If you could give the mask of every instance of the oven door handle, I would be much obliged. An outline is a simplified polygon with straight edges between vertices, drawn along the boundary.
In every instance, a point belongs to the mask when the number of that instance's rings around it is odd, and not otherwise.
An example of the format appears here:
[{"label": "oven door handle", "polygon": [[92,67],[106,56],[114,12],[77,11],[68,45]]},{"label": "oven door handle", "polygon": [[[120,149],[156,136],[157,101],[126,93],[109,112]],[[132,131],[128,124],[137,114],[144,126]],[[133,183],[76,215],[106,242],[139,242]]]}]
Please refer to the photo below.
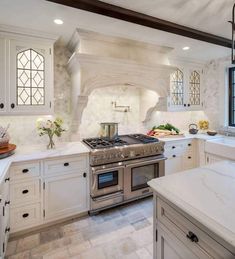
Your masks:
[{"label": "oven door handle", "polygon": [[112,193],[112,194],[105,195],[98,197],[91,197],[93,201],[99,201],[99,202],[111,199],[111,198],[115,198],[120,196],[124,196],[124,195],[123,191],[119,191],[121,192]]},{"label": "oven door handle", "polygon": [[112,167],[108,168],[100,169],[97,170],[92,168],[92,172],[95,176],[96,175],[100,173],[105,173],[107,171],[108,172],[118,170],[126,168],[124,166],[120,166],[118,167]]},{"label": "oven door handle", "polygon": [[148,160],[140,162],[133,163],[129,164],[126,165],[126,167],[140,166],[144,165],[155,164],[159,162],[163,161],[167,159],[166,157],[160,157],[162,158],[152,160]]}]

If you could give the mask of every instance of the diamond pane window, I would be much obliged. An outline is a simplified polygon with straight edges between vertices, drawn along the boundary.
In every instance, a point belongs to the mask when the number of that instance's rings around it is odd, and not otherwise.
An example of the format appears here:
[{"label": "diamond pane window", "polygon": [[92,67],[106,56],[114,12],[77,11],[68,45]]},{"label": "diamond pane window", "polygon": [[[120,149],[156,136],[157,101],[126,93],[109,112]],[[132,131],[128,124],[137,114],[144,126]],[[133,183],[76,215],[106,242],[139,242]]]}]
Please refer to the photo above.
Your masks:
[{"label": "diamond pane window", "polygon": [[193,71],[190,76],[189,89],[189,101],[191,105],[200,105],[200,75],[197,71]]},{"label": "diamond pane window", "polygon": [[33,49],[28,49],[17,54],[17,63],[16,61],[17,67],[17,105],[44,105],[45,99],[45,83],[44,85],[45,79],[45,69],[44,71],[45,62],[44,57]]},{"label": "diamond pane window", "polygon": [[183,105],[184,94],[183,79],[183,73],[181,70],[177,69],[174,73],[171,74],[171,104],[176,105]]}]

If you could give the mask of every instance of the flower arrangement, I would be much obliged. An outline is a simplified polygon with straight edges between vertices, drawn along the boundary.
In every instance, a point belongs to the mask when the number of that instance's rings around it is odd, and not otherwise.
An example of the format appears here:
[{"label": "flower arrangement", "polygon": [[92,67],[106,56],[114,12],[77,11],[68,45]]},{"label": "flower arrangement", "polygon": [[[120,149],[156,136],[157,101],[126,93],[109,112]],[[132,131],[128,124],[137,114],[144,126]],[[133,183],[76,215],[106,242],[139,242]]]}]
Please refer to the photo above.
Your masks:
[{"label": "flower arrangement", "polygon": [[205,120],[200,120],[198,124],[199,124],[199,128],[202,130],[207,130],[209,127],[209,121]]},{"label": "flower arrangement", "polygon": [[49,143],[47,146],[48,149],[53,149],[55,146],[55,144],[53,140],[54,135],[56,135],[58,137],[60,137],[62,133],[62,132],[67,131],[61,126],[63,125],[63,121],[61,118],[57,118],[53,121],[54,120],[47,119],[47,120],[39,118],[37,121],[36,125],[39,135],[39,136],[48,135],[49,139]]}]

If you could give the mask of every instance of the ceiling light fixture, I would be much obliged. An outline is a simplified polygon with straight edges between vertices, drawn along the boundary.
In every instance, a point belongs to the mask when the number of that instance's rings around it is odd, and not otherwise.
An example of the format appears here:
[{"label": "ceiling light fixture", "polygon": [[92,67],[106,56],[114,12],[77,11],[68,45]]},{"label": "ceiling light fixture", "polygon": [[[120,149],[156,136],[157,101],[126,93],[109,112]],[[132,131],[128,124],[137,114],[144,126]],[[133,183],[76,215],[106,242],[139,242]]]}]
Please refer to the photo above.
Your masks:
[{"label": "ceiling light fixture", "polygon": [[60,19],[54,19],[54,23],[58,25],[62,25],[63,23],[64,22]]},{"label": "ceiling light fixture", "polygon": [[186,46],[181,49],[185,50],[189,50],[191,48],[188,46]]}]

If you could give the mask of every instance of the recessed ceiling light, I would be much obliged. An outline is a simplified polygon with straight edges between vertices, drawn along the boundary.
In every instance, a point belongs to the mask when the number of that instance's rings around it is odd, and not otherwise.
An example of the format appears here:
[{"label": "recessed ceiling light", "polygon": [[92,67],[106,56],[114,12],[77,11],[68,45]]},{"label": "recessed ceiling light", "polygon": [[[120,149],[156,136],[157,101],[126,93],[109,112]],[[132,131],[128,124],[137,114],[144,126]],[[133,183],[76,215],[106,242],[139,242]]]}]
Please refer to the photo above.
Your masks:
[{"label": "recessed ceiling light", "polygon": [[189,50],[191,48],[188,46],[186,46],[181,49],[185,50]]},{"label": "recessed ceiling light", "polygon": [[58,25],[62,25],[63,23],[64,22],[60,19],[54,19],[54,23]]}]

